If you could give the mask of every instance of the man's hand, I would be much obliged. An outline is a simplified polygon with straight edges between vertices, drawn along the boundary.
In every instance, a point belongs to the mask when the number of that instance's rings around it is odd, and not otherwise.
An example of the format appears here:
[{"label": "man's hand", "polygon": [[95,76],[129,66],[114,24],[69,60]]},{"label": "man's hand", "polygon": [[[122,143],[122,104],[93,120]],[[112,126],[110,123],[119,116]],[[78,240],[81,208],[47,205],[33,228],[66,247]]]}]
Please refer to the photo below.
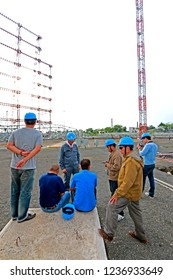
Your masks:
[{"label": "man's hand", "polygon": [[112,204],[116,204],[116,203],[118,199],[114,194],[110,199],[109,202]]},{"label": "man's hand", "polygon": [[63,174],[67,173],[67,171],[65,167],[62,171]]},{"label": "man's hand", "polygon": [[22,151],[22,154],[21,155],[25,157],[29,155],[30,153],[30,151]]},{"label": "man's hand", "polygon": [[142,150],[142,146],[139,144],[138,143],[137,148],[139,151]]},{"label": "man's hand", "polygon": [[25,165],[26,161],[25,159],[21,159],[16,165],[16,168],[19,169]]}]

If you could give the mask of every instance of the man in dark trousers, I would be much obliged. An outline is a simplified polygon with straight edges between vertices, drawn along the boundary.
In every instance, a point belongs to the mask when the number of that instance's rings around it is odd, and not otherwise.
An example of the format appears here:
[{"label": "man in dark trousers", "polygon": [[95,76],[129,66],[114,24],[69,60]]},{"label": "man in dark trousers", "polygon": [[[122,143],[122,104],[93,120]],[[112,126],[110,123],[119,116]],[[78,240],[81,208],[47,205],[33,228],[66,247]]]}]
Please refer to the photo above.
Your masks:
[{"label": "man in dark trousers", "polygon": [[[123,158],[122,154],[120,152],[116,147],[116,143],[115,143],[114,139],[108,139],[105,141],[105,145],[110,154],[109,157],[109,159],[105,161],[105,167],[107,167],[107,172],[109,180],[109,183],[111,195],[112,196],[117,188],[118,188],[118,175],[122,164]],[[124,219],[124,213],[122,210],[118,215],[118,221],[120,221]]]},{"label": "man in dark trousers", "polygon": [[146,194],[144,195],[151,197],[149,198],[153,198],[155,194],[155,190],[154,171],[155,167],[156,155],[158,151],[158,147],[151,139],[151,135],[148,133],[143,133],[141,137],[141,139],[144,145],[144,147],[141,147],[141,145],[138,145],[139,154],[143,157],[144,161],[143,178],[143,192],[145,188],[146,178],[148,177],[150,185],[149,191],[144,193]]},{"label": "man in dark trousers", "polygon": [[66,190],[69,190],[70,184],[71,175],[79,172],[80,166],[80,155],[78,149],[78,147],[75,142],[76,136],[74,132],[68,132],[66,137],[67,139],[67,140],[62,146],[60,152],[59,164],[63,174],[64,174],[64,180],[66,188]]}]

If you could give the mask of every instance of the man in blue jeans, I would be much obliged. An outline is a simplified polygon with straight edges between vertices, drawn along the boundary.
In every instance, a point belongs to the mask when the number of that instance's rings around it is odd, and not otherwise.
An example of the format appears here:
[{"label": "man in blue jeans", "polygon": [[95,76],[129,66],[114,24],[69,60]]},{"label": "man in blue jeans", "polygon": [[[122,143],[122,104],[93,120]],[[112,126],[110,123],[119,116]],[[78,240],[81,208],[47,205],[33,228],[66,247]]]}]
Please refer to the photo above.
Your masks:
[{"label": "man in blue jeans", "polygon": [[48,173],[41,175],[40,180],[39,178],[40,194],[40,204],[41,208],[44,212],[48,212],[52,213],[57,211],[63,207],[68,203],[69,203],[70,197],[70,193],[69,191],[65,191],[65,186],[61,177],[59,175],[58,177],[59,169],[59,165],[55,164],[50,169]]},{"label": "man in blue jeans", "polygon": [[144,144],[143,150],[142,147],[139,145],[137,146],[139,151],[140,156],[142,156],[144,160],[143,177],[143,192],[145,188],[146,178],[148,177],[150,185],[150,187],[149,192],[147,192],[144,194],[152,198],[153,198],[155,194],[155,189],[154,174],[156,155],[158,150],[158,146],[151,140],[151,135],[148,133],[143,133],[141,137],[141,139]]},{"label": "man in blue jeans", "polygon": [[13,220],[17,220],[18,223],[30,220],[37,215],[34,213],[28,212],[35,175],[36,163],[36,159],[35,155],[41,150],[43,140],[42,135],[39,131],[34,128],[36,124],[37,120],[35,113],[30,112],[25,114],[24,118],[25,126],[24,128],[20,128],[12,132],[10,136],[7,144],[7,148],[12,152],[11,169],[11,215]]}]

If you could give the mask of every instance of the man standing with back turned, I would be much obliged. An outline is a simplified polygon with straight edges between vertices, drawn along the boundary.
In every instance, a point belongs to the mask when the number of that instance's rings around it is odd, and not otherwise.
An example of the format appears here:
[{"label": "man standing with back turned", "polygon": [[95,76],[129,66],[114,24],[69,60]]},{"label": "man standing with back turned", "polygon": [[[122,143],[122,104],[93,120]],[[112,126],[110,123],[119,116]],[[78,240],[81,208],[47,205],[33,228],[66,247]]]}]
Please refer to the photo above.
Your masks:
[{"label": "man standing with back turned", "polygon": [[37,119],[35,113],[30,112],[25,114],[24,118],[25,126],[24,128],[20,128],[12,132],[9,138],[7,145],[7,149],[12,150],[11,171],[11,215],[13,220],[17,220],[18,223],[30,220],[36,216],[36,214],[28,212],[34,180],[35,174],[36,164],[36,160],[35,155],[41,150],[42,144],[42,136],[40,132],[34,129]]}]

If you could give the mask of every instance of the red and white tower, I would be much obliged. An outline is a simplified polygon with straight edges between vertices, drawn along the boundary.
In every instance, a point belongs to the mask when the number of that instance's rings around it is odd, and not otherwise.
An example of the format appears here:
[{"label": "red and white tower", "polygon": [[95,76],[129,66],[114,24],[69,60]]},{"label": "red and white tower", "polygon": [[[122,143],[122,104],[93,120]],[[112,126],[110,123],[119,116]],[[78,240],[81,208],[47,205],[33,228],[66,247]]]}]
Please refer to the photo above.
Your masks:
[{"label": "red and white tower", "polygon": [[147,114],[146,93],[146,84],[145,63],[145,54],[144,33],[144,28],[143,7],[143,0],[136,0],[136,20],[137,40],[137,48],[138,68],[138,95],[139,115],[139,135],[140,137],[142,133],[147,131]]}]

